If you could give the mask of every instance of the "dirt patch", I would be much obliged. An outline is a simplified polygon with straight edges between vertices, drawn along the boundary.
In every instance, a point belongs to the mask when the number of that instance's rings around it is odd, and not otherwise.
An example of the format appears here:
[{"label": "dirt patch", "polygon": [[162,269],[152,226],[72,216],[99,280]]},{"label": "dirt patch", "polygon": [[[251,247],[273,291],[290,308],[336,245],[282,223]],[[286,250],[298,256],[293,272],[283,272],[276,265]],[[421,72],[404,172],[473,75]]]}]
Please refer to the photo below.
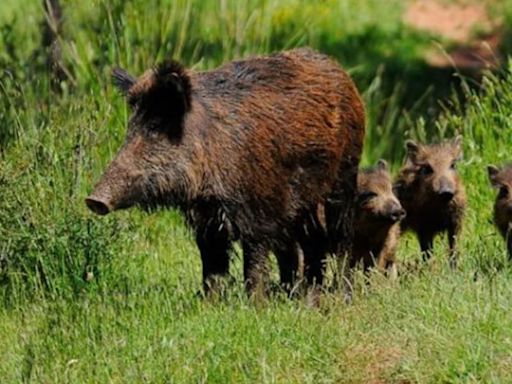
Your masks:
[{"label": "dirt patch", "polygon": [[419,0],[411,2],[404,15],[404,22],[414,28],[428,32],[440,37],[440,40],[433,49],[426,53],[425,60],[434,67],[453,67],[470,70],[480,70],[484,68],[491,68],[499,66],[502,60],[499,54],[499,48],[502,38],[500,31],[500,20],[491,20],[484,2],[480,1],[449,2],[440,0]]},{"label": "dirt patch", "polygon": [[447,3],[446,1],[426,0],[419,0],[411,3],[404,16],[405,22],[418,29],[425,30],[458,43],[466,43],[470,42],[477,28],[490,30],[492,23],[487,13],[485,6],[480,3]]}]

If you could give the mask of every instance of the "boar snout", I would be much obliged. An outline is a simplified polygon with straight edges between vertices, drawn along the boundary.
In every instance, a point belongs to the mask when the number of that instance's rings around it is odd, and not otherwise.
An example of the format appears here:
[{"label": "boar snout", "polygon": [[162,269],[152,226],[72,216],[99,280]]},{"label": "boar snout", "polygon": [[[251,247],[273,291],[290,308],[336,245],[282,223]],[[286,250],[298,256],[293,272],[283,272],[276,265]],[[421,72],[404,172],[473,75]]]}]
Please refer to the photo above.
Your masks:
[{"label": "boar snout", "polygon": [[128,208],[141,201],[144,196],[144,176],[139,166],[137,167],[131,151],[124,149],[121,150],[108,167],[91,193],[84,201],[90,210],[99,215],[105,215],[116,210]]},{"label": "boar snout", "polygon": [[439,180],[439,185],[436,192],[437,192],[438,196],[444,200],[448,201],[452,199],[454,197],[455,193],[455,187],[454,183],[449,180],[449,179],[445,177],[441,177]]},{"label": "boar snout", "polygon": [[406,213],[404,209],[401,208],[397,210],[392,212],[390,215],[391,220],[395,222],[396,222],[400,221],[404,219],[406,215]]},{"label": "boar snout", "polygon": [[405,210],[403,209],[401,205],[396,202],[390,202],[388,206],[387,212],[387,216],[392,222],[396,222],[400,221],[405,218],[406,214]]},{"label": "boar snout", "polygon": [[88,208],[93,212],[97,214],[102,216],[107,214],[112,210],[108,203],[103,199],[95,197],[96,196],[90,196],[85,199],[85,202]]}]

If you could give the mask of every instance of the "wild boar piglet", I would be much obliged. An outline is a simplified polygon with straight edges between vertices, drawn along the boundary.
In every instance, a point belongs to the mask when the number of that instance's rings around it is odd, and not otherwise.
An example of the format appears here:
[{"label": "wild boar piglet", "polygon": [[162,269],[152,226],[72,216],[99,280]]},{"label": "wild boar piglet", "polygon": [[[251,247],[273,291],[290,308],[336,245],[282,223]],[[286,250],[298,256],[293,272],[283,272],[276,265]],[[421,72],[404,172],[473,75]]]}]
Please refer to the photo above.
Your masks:
[{"label": "wild boar piglet", "polygon": [[405,163],[394,185],[395,191],[407,215],[402,222],[402,229],[412,231],[417,235],[425,261],[431,256],[435,236],[444,233],[448,233],[450,267],[455,268],[457,263],[457,240],[460,232],[466,205],[466,197],[463,184],[457,172],[457,164],[462,155],[462,136],[457,136],[454,140],[433,144],[418,144],[410,140],[406,142],[407,155]]},{"label": "wild boar piglet", "polygon": [[488,175],[492,186],[498,190],[494,206],[494,223],[505,240],[508,250],[509,258],[512,259],[512,163],[502,166],[501,168],[493,165],[488,165]]},{"label": "wild boar piglet", "polygon": [[387,164],[384,160],[380,160],[375,167],[360,171],[358,175],[358,189],[355,222],[354,226],[355,230],[351,267],[362,260],[365,271],[376,265],[380,270],[386,271],[391,278],[395,278],[397,274],[395,256],[400,234],[400,221],[407,215],[393,191],[393,186]]}]

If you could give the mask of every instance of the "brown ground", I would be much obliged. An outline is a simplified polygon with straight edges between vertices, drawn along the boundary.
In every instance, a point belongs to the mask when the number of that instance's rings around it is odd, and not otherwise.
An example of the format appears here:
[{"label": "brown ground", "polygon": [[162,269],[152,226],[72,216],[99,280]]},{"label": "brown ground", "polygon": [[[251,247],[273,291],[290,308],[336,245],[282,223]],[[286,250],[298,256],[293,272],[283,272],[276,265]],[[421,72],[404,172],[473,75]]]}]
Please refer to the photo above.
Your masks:
[{"label": "brown ground", "polygon": [[429,64],[436,67],[454,67],[467,70],[479,70],[498,66],[501,60],[499,56],[498,48],[501,42],[500,25],[499,21],[490,19],[484,1],[470,1],[416,0],[411,2],[404,16],[405,23],[415,28],[427,31],[440,37],[439,44],[426,54],[426,59]]}]

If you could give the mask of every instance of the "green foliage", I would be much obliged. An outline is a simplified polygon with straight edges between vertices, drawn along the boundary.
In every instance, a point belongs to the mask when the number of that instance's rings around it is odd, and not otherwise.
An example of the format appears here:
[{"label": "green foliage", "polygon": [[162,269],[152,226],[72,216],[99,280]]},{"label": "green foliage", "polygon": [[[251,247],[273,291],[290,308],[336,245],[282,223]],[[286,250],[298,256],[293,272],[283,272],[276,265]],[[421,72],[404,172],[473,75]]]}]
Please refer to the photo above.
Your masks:
[{"label": "green foliage", "polygon": [[49,293],[53,296],[62,296],[72,292],[77,293],[87,285],[86,280],[94,276],[94,282],[102,281],[111,272],[110,268],[114,256],[124,248],[120,244],[126,244],[128,227],[114,218],[98,221],[86,214],[82,203],[84,174],[89,172],[91,158],[86,157],[84,152],[92,147],[87,130],[73,127],[81,124],[81,119],[67,120],[78,113],[84,113],[83,108],[76,108],[66,104],[54,111],[46,111],[46,115],[37,116],[20,111],[19,120],[31,119],[35,127],[21,126],[25,131],[19,131],[19,138],[6,154],[0,166],[0,213],[0,238],[5,239],[0,250],[3,264],[0,277],[5,288],[3,298],[8,302],[26,294],[31,297]]}]

